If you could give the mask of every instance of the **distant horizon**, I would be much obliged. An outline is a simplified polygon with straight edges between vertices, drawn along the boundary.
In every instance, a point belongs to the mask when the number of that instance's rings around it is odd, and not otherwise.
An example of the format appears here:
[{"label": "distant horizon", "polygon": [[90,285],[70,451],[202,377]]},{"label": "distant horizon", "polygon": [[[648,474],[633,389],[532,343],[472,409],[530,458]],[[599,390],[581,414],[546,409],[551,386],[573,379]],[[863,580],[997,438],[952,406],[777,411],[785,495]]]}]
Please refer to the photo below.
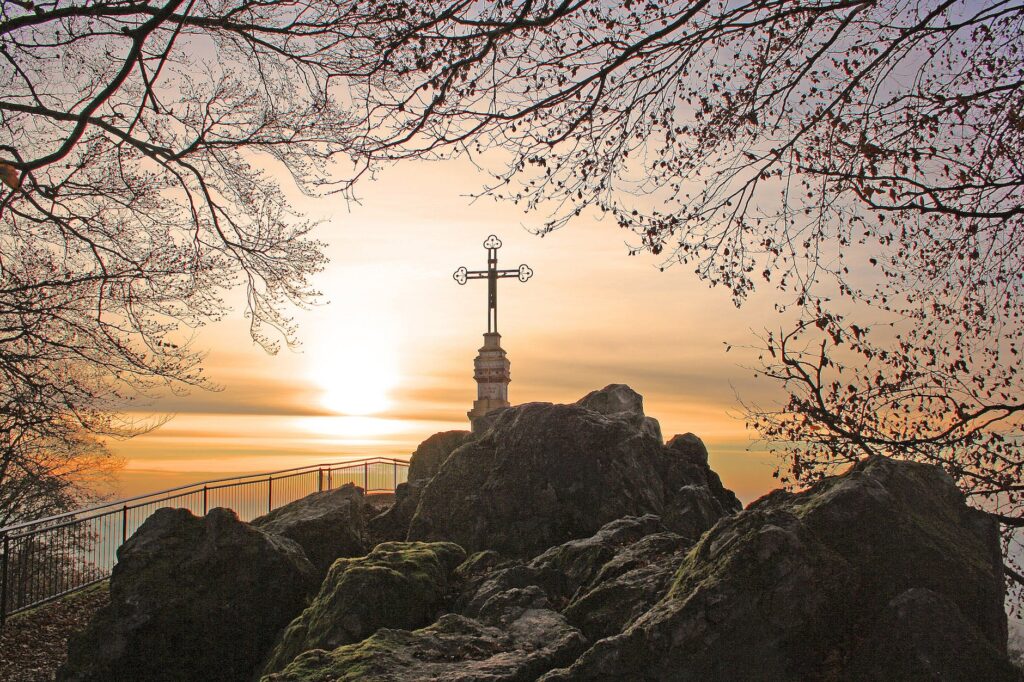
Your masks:
[{"label": "distant horizon", "polygon": [[[249,455],[244,453],[233,453],[224,459],[206,458],[200,460],[168,458],[156,467],[148,468],[143,464],[149,459],[130,459],[126,466],[114,473],[115,487],[103,491],[117,498],[125,498],[212,479],[232,477],[311,465],[333,463],[379,456],[408,459],[419,444],[438,431],[433,431],[416,440],[415,436],[406,445],[388,449],[381,445],[361,447],[359,452],[333,454],[329,451]],[[702,438],[709,452],[709,462],[712,469],[722,477],[724,486],[734,491],[744,505],[780,486],[771,475],[776,459],[766,451],[748,451],[745,443],[734,443],[723,441],[712,441]],[[452,427],[438,430],[469,430],[468,420],[461,424],[451,422]],[[667,442],[674,435],[688,431],[662,431]],[[231,466],[215,467],[217,460]],[[646,413],[657,419],[657,415]]]}]

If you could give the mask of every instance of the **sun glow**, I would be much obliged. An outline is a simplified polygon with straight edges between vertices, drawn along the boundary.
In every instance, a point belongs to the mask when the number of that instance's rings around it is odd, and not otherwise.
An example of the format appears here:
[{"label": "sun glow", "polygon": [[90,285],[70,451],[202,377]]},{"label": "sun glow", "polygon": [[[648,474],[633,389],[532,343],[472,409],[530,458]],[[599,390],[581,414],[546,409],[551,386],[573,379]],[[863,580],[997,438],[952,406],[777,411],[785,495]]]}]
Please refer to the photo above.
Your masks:
[{"label": "sun glow", "polygon": [[340,438],[346,441],[372,443],[375,437],[397,434],[403,431],[403,423],[398,420],[366,416],[347,416],[299,417],[296,422],[300,429],[306,432],[330,438]]},{"label": "sun glow", "polygon": [[312,381],[322,389],[320,404],[335,415],[362,416],[381,413],[393,405],[389,394],[398,383],[400,376],[392,326],[379,321],[363,320],[359,328],[348,326],[337,328],[332,333],[321,338],[311,354],[308,372]]}]

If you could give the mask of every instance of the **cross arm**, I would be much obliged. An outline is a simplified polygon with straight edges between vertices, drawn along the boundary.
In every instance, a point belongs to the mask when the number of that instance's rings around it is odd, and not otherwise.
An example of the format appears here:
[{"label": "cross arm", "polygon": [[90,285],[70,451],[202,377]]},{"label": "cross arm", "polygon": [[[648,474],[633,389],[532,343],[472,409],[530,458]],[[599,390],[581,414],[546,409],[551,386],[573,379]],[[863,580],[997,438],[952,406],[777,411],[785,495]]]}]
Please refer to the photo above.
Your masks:
[{"label": "cross arm", "polygon": [[496,276],[500,278],[517,277],[521,282],[525,282],[531,278],[534,274],[531,268],[524,264],[515,269],[501,270],[496,270]]},{"label": "cross arm", "polygon": [[486,279],[489,275],[488,271],[470,271],[463,266],[460,267],[454,272],[453,277],[457,283],[461,285],[466,283],[470,279]]},{"label": "cross arm", "polygon": [[[525,282],[532,277],[534,273],[530,267],[525,264],[516,269],[498,270],[493,271],[496,277],[500,278],[517,277],[521,282]],[[486,279],[491,275],[491,271],[470,271],[463,267],[459,267],[452,276],[460,284],[464,284],[471,279]]]}]

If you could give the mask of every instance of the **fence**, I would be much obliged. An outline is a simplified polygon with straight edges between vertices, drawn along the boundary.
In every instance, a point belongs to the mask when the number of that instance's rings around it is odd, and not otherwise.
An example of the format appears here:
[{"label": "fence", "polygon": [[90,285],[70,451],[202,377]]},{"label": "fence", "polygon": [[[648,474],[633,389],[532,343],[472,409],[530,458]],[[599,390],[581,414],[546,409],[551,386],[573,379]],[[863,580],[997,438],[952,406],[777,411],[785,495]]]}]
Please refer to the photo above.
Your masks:
[{"label": "fence", "polygon": [[0,625],[11,615],[71,593],[107,578],[117,560],[117,550],[155,510],[166,507],[186,508],[198,515],[217,507],[228,507],[246,522],[314,492],[331,490],[352,482],[369,493],[390,492],[407,479],[408,465],[407,461],[387,458],[372,458],[341,463],[327,464],[201,482],[95,506],[89,508],[0,528]]}]

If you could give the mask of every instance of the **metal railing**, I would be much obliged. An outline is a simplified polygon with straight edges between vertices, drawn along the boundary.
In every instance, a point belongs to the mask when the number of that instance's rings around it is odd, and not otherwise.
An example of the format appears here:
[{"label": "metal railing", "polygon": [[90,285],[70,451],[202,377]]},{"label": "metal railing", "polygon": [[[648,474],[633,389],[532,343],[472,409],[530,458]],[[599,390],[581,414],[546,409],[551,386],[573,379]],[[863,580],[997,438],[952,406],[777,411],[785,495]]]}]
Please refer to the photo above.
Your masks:
[{"label": "metal railing", "polygon": [[166,507],[186,508],[199,516],[216,507],[226,507],[235,511],[241,520],[248,521],[315,492],[328,491],[352,482],[368,493],[391,492],[408,478],[408,461],[377,457],[199,482],[0,528],[0,626],[11,615],[58,598],[106,579],[117,560],[117,550],[155,510]]}]

